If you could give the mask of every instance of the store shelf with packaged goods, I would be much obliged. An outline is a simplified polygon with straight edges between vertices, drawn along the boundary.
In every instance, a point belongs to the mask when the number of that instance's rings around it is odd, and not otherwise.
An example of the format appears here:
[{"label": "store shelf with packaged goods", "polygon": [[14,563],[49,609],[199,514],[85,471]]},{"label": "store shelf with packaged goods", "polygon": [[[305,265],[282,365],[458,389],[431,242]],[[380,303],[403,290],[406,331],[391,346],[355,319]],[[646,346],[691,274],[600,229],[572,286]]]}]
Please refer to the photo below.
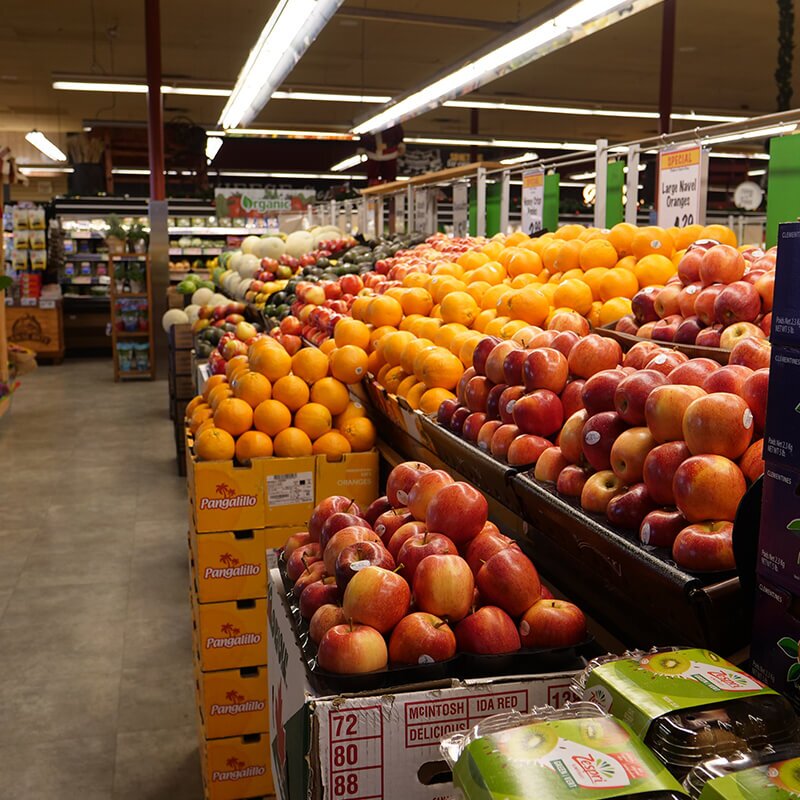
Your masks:
[{"label": "store shelf with packaged goods", "polygon": [[[154,378],[153,365],[153,310],[150,265],[149,257],[141,257],[134,259],[115,259],[114,277],[110,284],[109,300],[110,304],[112,349],[115,381],[137,378],[150,379]],[[144,287],[144,291],[127,292],[123,290],[129,286],[135,288]]]}]

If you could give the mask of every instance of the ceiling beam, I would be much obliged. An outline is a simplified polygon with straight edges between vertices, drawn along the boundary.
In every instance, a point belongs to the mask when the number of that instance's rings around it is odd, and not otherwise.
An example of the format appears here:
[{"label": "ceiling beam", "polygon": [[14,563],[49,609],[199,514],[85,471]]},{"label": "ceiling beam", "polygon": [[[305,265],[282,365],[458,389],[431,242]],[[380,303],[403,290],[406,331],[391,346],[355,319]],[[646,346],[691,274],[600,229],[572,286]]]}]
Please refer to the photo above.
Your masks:
[{"label": "ceiling beam", "polygon": [[344,18],[371,21],[466,29],[475,29],[499,32],[506,32],[512,29],[516,23],[481,20],[470,18],[439,16],[408,12],[360,8],[340,8],[336,15],[340,19]]}]

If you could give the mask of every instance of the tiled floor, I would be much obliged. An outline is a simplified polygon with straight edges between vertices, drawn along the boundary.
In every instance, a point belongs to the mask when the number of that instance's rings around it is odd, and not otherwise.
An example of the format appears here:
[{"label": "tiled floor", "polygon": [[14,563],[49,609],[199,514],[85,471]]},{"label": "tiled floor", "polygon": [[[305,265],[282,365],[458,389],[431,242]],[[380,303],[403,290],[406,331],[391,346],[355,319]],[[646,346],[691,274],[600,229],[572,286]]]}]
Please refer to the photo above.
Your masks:
[{"label": "tiled floor", "polygon": [[184,479],[177,477],[166,382],[114,384],[109,361],[91,360],[44,366],[24,378],[9,415],[0,421],[0,796],[5,800],[76,799],[85,800],[200,800],[202,792],[194,719]]}]

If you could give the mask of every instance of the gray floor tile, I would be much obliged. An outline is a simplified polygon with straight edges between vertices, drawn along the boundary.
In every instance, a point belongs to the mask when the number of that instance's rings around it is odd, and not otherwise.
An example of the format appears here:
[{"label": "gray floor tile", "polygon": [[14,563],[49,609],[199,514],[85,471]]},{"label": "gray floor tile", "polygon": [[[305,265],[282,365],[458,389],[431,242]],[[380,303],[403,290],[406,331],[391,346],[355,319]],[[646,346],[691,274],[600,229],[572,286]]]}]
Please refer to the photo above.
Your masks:
[{"label": "gray floor tile", "polygon": [[106,546],[98,550],[91,550],[85,547],[81,548],[76,546],[69,551],[50,549],[40,549],[30,554],[24,569],[19,576],[18,585],[25,587],[53,587],[62,585],[91,584],[102,582],[117,582],[124,585],[128,582],[130,574],[130,556],[127,551],[121,552],[117,549]]},{"label": "gray floor tile", "polygon": [[192,633],[191,612],[187,595],[183,607],[171,610],[167,615],[151,618],[129,619],[124,625],[124,645],[123,668],[140,668],[152,666],[167,669],[179,669],[191,662]]},{"label": "gray floor tile", "polygon": [[108,800],[111,794],[115,756],[115,739],[109,736],[89,736],[81,738],[67,738],[60,740],[0,746],[0,774],[2,778],[2,797],[28,800],[50,800],[69,797],[84,800]]},{"label": "gray floor tile", "polygon": [[0,588],[10,588],[16,585],[24,569],[29,554],[33,548],[35,540],[40,532],[38,528],[28,527],[19,527],[11,524],[7,524],[4,519],[3,531],[0,535]]},{"label": "gray floor tile", "polygon": [[203,793],[195,725],[171,729],[134,732],[122,732],[117,736],[116,759],[113,793],[113,800],[201,800]]},{"label": "gray floor tile", "polygon": [[184,668],[163,669],[156,667],[123,669],[120,690],[120,701],[118,731],[125,732],[180,727],[194,724],[196,719],[195,681],[193,668],[190,660]]},{"label": "gray floor tile", "polygon": [[3,618],[12,594],[14,590],[10,589],[0,589],[0,623],[2,623]]}]

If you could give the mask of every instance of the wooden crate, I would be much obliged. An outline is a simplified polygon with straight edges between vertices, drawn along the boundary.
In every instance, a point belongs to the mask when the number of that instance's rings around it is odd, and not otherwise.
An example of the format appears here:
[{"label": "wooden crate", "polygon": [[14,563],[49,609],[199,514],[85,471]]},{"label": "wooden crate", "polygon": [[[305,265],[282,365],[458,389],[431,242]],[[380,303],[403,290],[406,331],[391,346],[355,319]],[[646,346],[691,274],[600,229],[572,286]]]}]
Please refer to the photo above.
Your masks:
[{"label": "wooden crate", "polygon": [[38,306],[7,306],[6,311],[6,329],[8,341],[34,350],[39,357],[60,360],[64,357],[64,346],[61,301],[55,301],[52,308],[42,308]]}]

